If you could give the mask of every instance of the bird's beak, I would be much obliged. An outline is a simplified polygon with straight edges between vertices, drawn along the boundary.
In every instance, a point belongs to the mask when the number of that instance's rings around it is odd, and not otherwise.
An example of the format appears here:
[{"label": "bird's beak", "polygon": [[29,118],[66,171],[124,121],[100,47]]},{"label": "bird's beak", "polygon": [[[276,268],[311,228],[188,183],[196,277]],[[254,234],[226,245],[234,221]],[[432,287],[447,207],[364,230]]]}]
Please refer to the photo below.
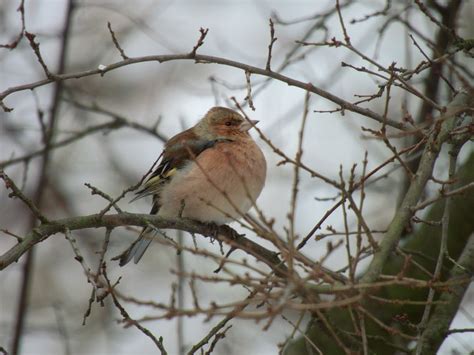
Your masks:
[{"label": "bird's beak", "polygon": [[247,132],[249,130],[259,122],[258,120],[247,120],[249,121],[244,121],[240,126],[240,131],[245,132]]}]

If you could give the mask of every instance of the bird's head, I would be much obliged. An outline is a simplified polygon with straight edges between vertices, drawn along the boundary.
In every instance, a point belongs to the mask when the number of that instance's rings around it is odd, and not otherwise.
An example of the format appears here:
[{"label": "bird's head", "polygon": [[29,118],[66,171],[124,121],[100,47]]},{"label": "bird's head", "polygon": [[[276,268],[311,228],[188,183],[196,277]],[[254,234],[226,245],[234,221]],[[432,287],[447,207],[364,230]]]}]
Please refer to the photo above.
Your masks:
[{"label": "bird's head", "polygon": [[248,130],[259,122],[256,120],[247,120],[237,112],[224,107],[212,107],[195,127],[198,134],[212,139],[219,138],[234,140],[239,137],[248,137]]}]

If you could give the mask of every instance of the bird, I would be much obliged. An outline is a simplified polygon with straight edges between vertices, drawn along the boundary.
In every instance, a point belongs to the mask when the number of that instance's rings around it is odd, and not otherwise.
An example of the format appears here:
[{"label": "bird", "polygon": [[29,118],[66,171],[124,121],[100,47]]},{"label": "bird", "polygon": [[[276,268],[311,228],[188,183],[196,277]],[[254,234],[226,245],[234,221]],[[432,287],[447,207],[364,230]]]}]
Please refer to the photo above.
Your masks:
[{"label": "bird", "polygon": [[[223,225],[239,219],[254,205],[265,184],[267,167],[263,152],[250,135],[248,131],[260,121],[250,120],[234,110],[224,107],[213,107],[192,127],[174,136],[165,143],[159,164],[138,190],[133,201],[148,196],[153,196],[152,208],[150,213],[165,218],[186,218],[205,223],[211,223],[215,225]],[[149,226],[143,228],[137,240],[118,257],[120,266],[124,266],[133,259],[135,264],[139,262],[154,237],[159,232],[154,228]]]}]

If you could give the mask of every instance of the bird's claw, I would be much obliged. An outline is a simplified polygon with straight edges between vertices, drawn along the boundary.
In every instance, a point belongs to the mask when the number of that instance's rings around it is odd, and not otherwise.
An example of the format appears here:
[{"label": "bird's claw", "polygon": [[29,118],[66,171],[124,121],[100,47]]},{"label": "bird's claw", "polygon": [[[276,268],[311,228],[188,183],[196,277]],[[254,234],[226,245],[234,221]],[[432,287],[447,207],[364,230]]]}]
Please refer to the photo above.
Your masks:
[{"label": "bird's claw", "polygon": [[210,235],[211,239],[218,239],[219,231],[220,226],[213,222],[209,222],[207,223],[206,223],[210,229]]},{"label": "bird's claw", "polygon": [[236,240],[240,238],[245,236],[245,234],[240,234],[236,231],[227,225],[224,225],[220,226],[220,228],[228,233],[225,234],[230,235],[230,236],[232,240]]}]

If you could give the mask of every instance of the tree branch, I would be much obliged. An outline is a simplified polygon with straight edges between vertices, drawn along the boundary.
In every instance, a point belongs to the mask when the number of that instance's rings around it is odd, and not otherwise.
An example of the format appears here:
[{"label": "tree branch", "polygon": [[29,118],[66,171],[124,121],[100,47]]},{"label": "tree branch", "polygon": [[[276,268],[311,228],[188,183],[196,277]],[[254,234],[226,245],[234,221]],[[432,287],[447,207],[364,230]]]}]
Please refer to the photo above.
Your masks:
[{"label": "tree branch", "polygon": [[[423,350],[421,354],[435,354],[445,339],[451,323],[459,308],[459,306],[470,283],[456,285],[450,288],[449,292],[444,292],[440,298],[441,304],[437,305],[427,325],[422,337],[423,345]],[[450,279],[456,279],[462,277],[474,275],[474,235],[471,235],[462,253],[457,262],[457,265],[454,265],[451,272]]]},{"label": "tree branch", "polygon": [[434,165],[444,142],[450,138],[450,134],[456,118],[459,106],[470,106],[474,105],[474,98],[467,93],[460,93],[448,106],[445,114],[440,117],[432,132],[423,152],[417,172],[402,202],[390,224],[387,232],[380,244],[380,248],[375,252],[374,257],[361,280],[362,283],[369,283],[375,281],[379,276],[386,261],[398,243],[405,227],[408,223],[413,214],[412,209],[418,202],[423,192],[428,179],[431,177]]},{"label": "tree branch", "polygon": [[241,69],[250,73],[265,76],[285,83],[290,86],[297,87],[315,94],[335,103],[342,108],[373,119],[380,123],[384,123],[389,126],[403,130],[405,129],[405,123],[386,118],[369,109],[358,106],[315,86],[311,83],[306,83],[270,70],[260,68],[239,62],[219,57],[189,53],[187,54],[155,55],[129,58],[105,66],[103,65],[96,69],[73,73],[58,75],[31,83],[12,87],[0,93],[0,104],[6,112],[10,110],[2,101],[7,97],[16,92],[32,89],[49,84],[56,81],[62,81],[97,75],[103,75],[108,72],[119,68],[134,64],[156,61],[162,63],[170,61],[185,60],[191,60],[197,63],[203,63],[207,64],[211,63],[223,65]]},{"label": "tree branch", "polygon": [[282,277],[286,276],[287,270],[275,253],[240,235],[228,226],[224,226],[218,227],[218,233],[216,233],[215,226],[185,219],[165,219],[157,216],[144,214],[120,213],[116,214],[104,215],[97,214],[67,218],[53,221],[39,226],[28,233],[22,241],[14,246],[0,257],[0,270],[2,270],[17,260],[34,245],[57,233],[62,233],[67,230],[71,231],[89,228],[99,228],[103,227],[111,229],[121,226],[146,226],[151,223],[156,227],[162,229],[176,229],[198,234],[225,242],[243,251],[268,265],[276,274]]}]

